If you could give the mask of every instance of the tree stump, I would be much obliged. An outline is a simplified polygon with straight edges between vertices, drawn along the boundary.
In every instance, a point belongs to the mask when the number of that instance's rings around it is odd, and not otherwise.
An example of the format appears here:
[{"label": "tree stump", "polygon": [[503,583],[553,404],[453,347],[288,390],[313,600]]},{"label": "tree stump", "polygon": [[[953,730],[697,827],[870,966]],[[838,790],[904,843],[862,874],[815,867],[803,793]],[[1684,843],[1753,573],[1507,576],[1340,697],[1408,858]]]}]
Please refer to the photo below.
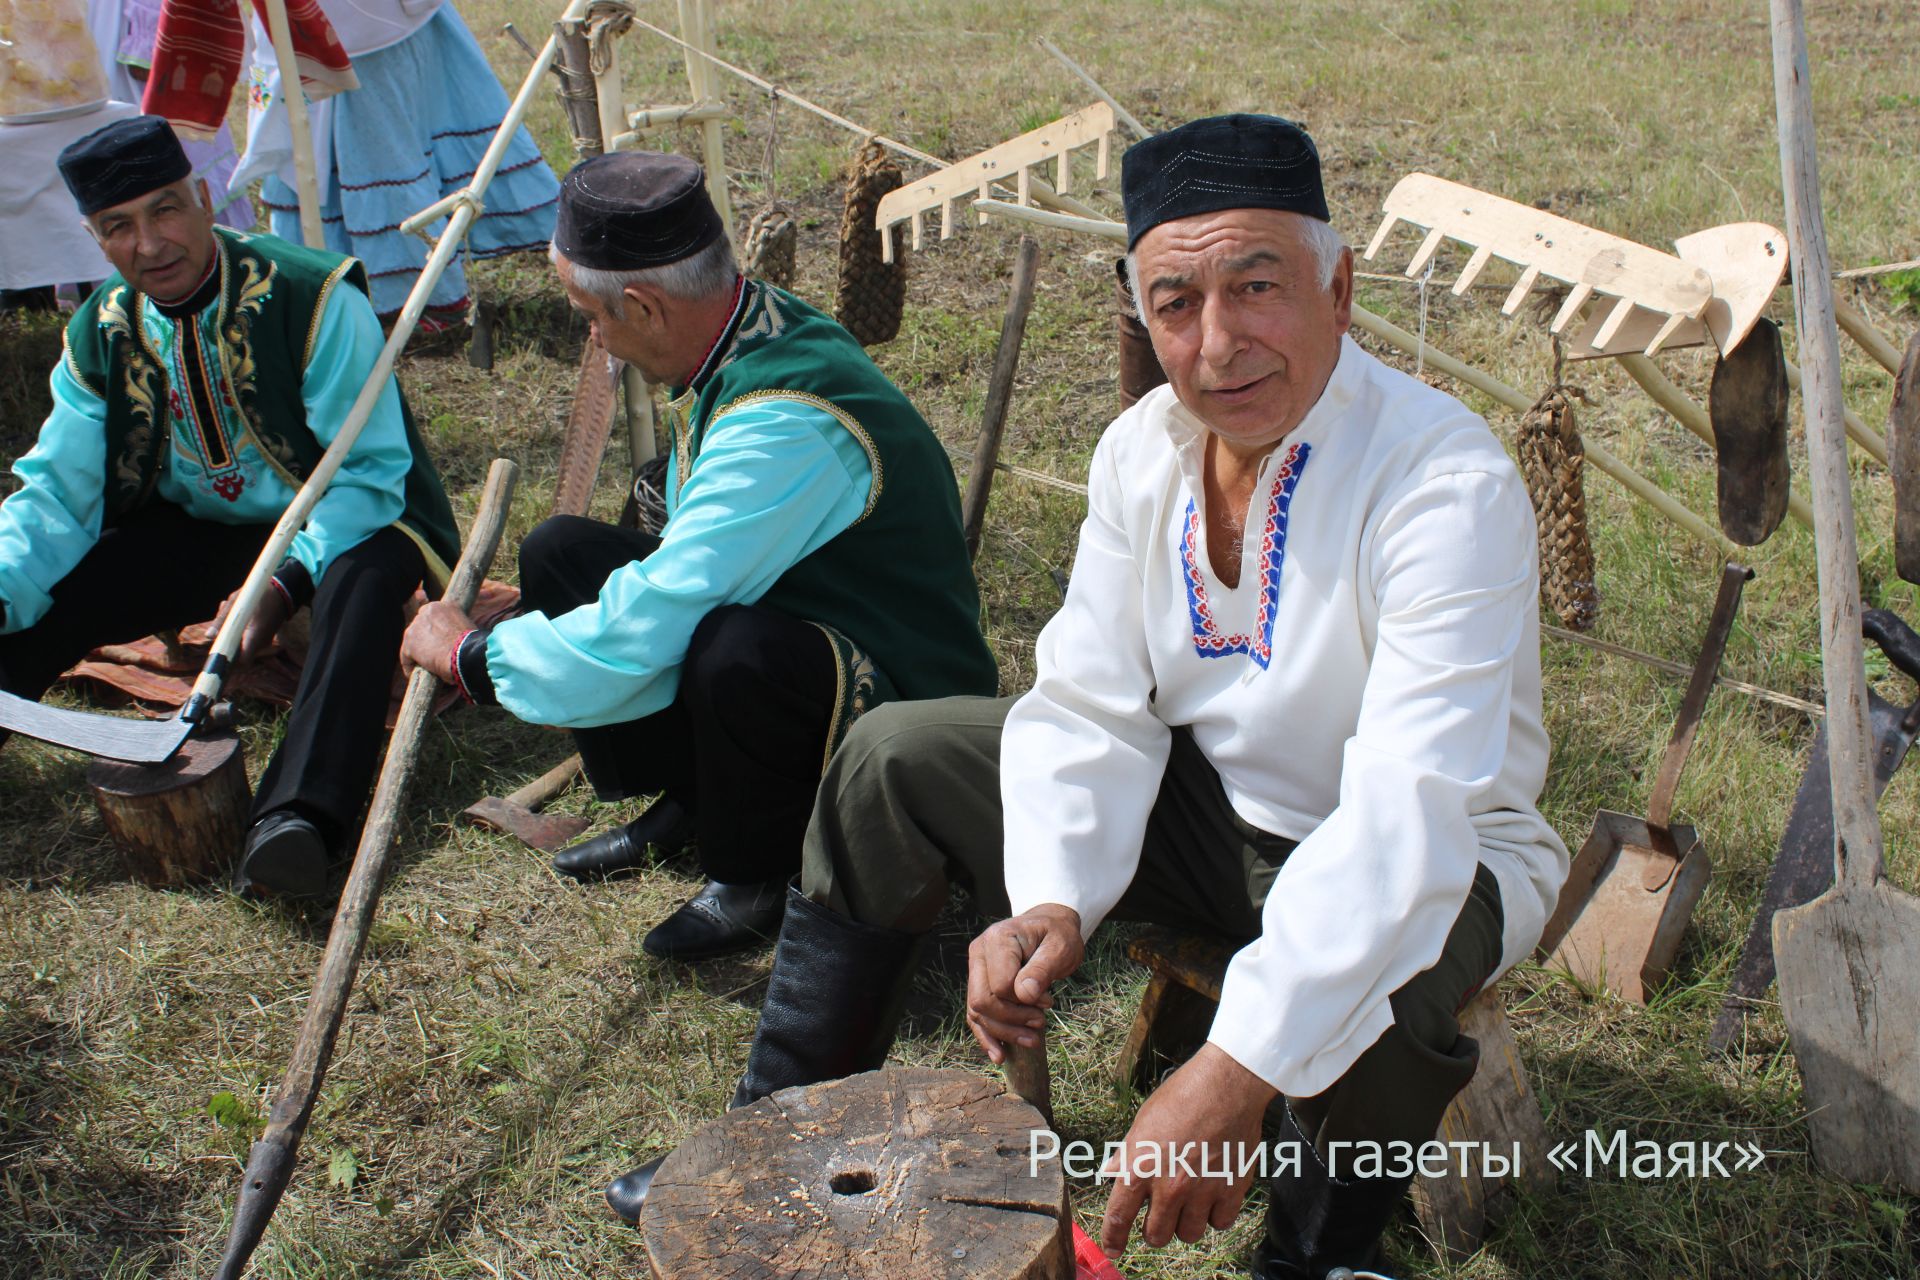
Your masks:
[{"label": "tree stump", "polygon": [[251,796],[238,737],[225,730],[204,737],[192,735],[170,761],[152,767],[98,759],[88,769],[87,782],[110,835],[123,852],[134,875],[153,887],[177,887],[208,880],[228,869],[241,848]]},{"label": "tree stump", "polygon": [[779,1277],[845,1277],[849,1280],[1072,1280],[1074,1265],[1064,1174],[1056,1158],[1030,1168],[1030,1134],[1044,1125],[1038,1113],[994,1081],[968,1071],[890,1067],[837,1081],[783,1091],[707,1124],[676,1149],[657,1173],[640,1223],[653,1274],[661,1280],[690,1280],[724,1274],[731,1280],[772,1280]]}]

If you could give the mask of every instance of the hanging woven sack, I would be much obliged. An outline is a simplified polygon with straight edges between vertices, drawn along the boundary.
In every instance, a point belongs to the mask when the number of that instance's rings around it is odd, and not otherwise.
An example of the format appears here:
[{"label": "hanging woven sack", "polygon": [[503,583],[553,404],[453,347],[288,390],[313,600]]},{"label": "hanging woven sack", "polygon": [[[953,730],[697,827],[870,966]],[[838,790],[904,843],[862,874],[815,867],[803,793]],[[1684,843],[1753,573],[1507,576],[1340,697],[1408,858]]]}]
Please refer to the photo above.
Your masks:
[{"label": "hanging woven sack", "polygon": [[746,273],[784,290],[791,290],[796,268],[797,238],[798,226],[788,209],[778,203],[757,210],[747,224],[743,244]]},{"label": "hanging woven sack", "polygon": [[874,223],[880,199],[903,184],[903,172],[879,143],[870,141],[858,156],[848,177],[839,243],[839,276],[835,308],[836,319],[866,347],[887,341],[897,336],[903,315],[906,272],[906,246],[897,242],[893,263],[882,262],[882,239]]},{"label": "hanging woven sack", "polygon": [[1590,630],[1597,618],[1599,600],[1595,579],[1595,562],[1587,526],[1583,486],[1584,449],[1576,425],[1571,399],[1582,394],[1557,382],[1523,415],[1517,434],[1518,462],[1536,512],[1542,599],[1567,628],[1581,632]]}]

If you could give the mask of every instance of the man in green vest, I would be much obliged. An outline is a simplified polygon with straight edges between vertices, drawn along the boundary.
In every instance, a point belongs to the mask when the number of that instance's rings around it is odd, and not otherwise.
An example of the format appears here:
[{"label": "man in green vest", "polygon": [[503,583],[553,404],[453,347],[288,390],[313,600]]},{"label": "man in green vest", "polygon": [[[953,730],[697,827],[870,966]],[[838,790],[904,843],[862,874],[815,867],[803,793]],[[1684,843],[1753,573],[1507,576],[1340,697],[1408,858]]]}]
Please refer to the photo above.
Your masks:
[{"label": "man in green vest", "polygon": [[[205,183],[196,181],[172,127],[156,116],[122,119],[71,144],[58,159],[63,178],[116,272],[81,305],[66,330],[63,357],[51,376],[54,405],[32,450],[13,465],[22,486],[0,506],[0,688],[35,699],[90,648],[204,620],[226,606],[371,374],[384,341],[357,260],[215,227]],[[293,545],[244,633],[242,660],[270,647],[278,630],[299,607],[312,606],[311,642],[285,735],[258,785],[238,878],[242,887],[302,897],[325,893],[334,861],[354,836],[379,752],[406,604],[423,579],[441,584],[459,543],[450,509],[394,380],[389,376],[364,430]]]},{"label": "man in green vest", "polygon": [[842,327],[790,294],[741,275],[696,163],[671,155],[628,151],[585,161],[564,179],[552,256],[562,285],[604,348],[669,388],[668,519],[660,537],[569,516],[536,527],[519,552],[525,614],[483,633],[449,604],[429,605],[409,628],[403,655],[485,703],[496,701],[523,720],[573,728],[588,776],[602,799],[664,793],[637,821],[560,854],[555,867],[583,879],[636,866],[649,844],[671,850],[695,840],[709,884],[644,940],[650,954],[688,960],[735,952],[773,939],[824,764],[856,715],[881,701],[996,692],[996,667],[982,635],[951,465],[934,432]]}]

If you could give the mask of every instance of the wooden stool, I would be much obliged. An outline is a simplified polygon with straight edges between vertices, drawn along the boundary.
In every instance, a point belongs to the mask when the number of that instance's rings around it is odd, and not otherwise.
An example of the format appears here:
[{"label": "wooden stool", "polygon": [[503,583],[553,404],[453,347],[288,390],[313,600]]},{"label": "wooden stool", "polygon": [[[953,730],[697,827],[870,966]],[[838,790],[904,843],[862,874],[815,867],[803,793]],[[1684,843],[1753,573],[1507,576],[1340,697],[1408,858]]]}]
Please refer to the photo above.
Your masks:
[{"label": "wooden stool", "polygon": [[89,768],[86,781],[108,831],[136,877],[155,887],[178,887],[211,879],[228,870],[241,848],[251,796],[238,737],[228,730],[190,737],[170,761],[149,766],[97,759]]},{"label": "wooden stool", "polygon": [[[1412,1196],[1422,1228],[1435,1248],[1459,1260],[1476,1251],[1488,1231],[1490,1205],[1503,1188],[1547,1189],[1554,1182],[1543,1115],[1532,1091],[1497,990],[1489,988],[1475,997],[1459,1015],[1461,1034],[1479,1042],[1481,1058],[1473,1078],[1446,1109],[1437,1138],[1442,1142],[1489,1143],[1496,1158],[1511,1162],[1516,1142],[1521,1156],[1508,1176],[1498,1179],[1483,1178],[1478,1157],[1467,1161],[1464,1174],[1457,1159],[1444,1177],[1416,1177]],[[1148,967],[1151,977],[1117,1063],[1117,1078],[1145,1094],[1165,1068],[1184,1060],[1205,1039],[1227,966],[1236,949],[1231,943],[1156,927],[1146,929],[1128,944],[1129,957]]]},{"label": "wooden stool", "polygon": [[671,1154],[656,1174],[640,1223],[653,1277],[690,1280],[724,1274],[731,1280],[768,1280],[799,1275],[847,1277],[851,1280],[958,1280],[1072,1280],[1074,1264],[1064,1173],[1056,1158],[1030,1174],[1031,1133],[1043,1126],[1038,1113],[990,1079],[969,1071],[890,1067],[837,1081],[783,1091],[704,1125]]}]

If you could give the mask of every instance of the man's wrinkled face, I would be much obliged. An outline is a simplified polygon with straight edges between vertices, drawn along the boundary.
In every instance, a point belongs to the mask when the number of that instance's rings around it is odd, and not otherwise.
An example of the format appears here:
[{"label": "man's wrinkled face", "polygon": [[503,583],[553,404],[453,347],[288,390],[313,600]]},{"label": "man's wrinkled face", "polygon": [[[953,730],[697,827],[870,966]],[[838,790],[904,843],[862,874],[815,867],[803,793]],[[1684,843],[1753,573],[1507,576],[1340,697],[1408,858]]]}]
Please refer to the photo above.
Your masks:
[{"label": "man's wrinkled face", "polygon": [[1232,209],[1175,220],[1151,228],[1134,249],[1144,314],[1155,351],[1180,401],[1230,446],[1247,451],[1270,447],[1301,422],[1322,392],[1338,360],[1340,344],[1352,316],[1352,259],[1343,249],[1330,285],[1322,286],[1303,215],[1268,209]]},{"label": "man's wrinkled face", "polygon": [[135,290],[164,301],[180,300],[198,286],[206,275],[215,248],[214,219],[203,190],[196,196],[194,179],[185,179],[92,215],[88,222],[109,261]]}]

